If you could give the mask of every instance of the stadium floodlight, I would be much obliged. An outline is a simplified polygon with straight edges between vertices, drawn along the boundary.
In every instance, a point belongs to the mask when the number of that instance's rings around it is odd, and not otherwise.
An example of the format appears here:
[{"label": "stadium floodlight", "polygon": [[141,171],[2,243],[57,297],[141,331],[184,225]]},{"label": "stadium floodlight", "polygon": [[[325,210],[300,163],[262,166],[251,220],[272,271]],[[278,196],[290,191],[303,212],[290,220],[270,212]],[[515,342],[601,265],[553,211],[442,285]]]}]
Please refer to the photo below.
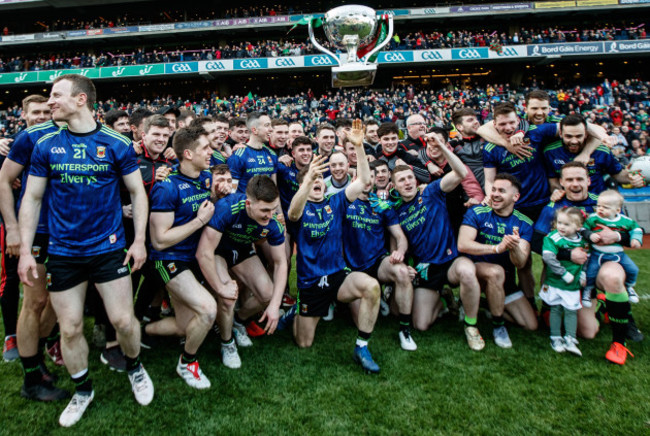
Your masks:
[{"label": "stadium floodlight", "polygon": [[[377,69],[376,54],[389,42],[393,32],[393,16],[389,14],[378,17],[374,9],[359,5],[346,5],[329,10],[321,20],[310,20],[308,24],[309,35],[314,46],[324,53],[332,57],[339,65],[332,67],[332,87],[364,86],[371,85],[374,81]],[[315,23],[322,24],[327,38],[333,46],[347,52],[337,55],[320,44],[314,36]]]}]

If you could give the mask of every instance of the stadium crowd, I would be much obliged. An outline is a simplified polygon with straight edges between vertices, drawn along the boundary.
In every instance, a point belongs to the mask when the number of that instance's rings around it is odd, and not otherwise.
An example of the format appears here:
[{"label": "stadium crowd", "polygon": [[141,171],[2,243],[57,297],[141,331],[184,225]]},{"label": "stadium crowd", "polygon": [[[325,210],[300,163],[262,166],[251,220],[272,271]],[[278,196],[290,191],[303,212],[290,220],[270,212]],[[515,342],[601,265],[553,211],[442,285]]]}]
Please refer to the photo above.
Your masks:
[{"label": "stadium crowd", "polygon": [[[142,107],[155,111],[166,105],[189,109],[201,115],[224,113],[230,116],[240,116],[251,110],[260,110],[289,121],[298,120],[302,122],[307,133],[313,135],[320,123],[332,120],[339,116],[347,117],[374,118],[382,122],[395,122],[401,131],[405,132],[405,120],[410,114],[420,113],[425,116],[429,125],[443,126],[451,123],[451,115],[457,108],[467,106],[476,110],[480,122],[491,120],[490,106],[501,101],[513,101],[522,114],[524,109],[523,97],[530,88],[512,89],[507,85],[493,84],[485,87],[476,86],[465,89],[417,90],[411,87],[380,91],[339,91],[316,97],[311,90],[299,95],[287,96],[234,96],[222,97],[214,96],[194,101],[169,96],[131,102],[124,102],[111,99],[99,102],[97,108],[100,119],[111,109],[125,110],[130,114],[135,110]],[[619,139],[614,151],[623,162],[646,153],[649,147],[648,133],[650,128],[648,113],[650,106],[650,83],[632,79],[611,82],[606,79],[601,84],[590,87],[578,87],[571,89],[548,90],[554,114],[563,115],[579,112],[593,122],[601,125]],[[25,121],[21,117],[21,106],[16,105],[0,113],[0,131],[4,135],[14,135],[25,127]]]},{"label": "stadium crowd", "polygon": [[[0,57],[0,72],[13,72],[133,65],[187,61],[297,56],[320,53],[309,40],[284,39],[279,41],[272,40],[233,42],[217,46],[202,45],[196,48],[177,47],[170,49],[159,47],[154,49],[138,48],[131,50],[109,50],[97,52],[55,53],[27,56]],[[490,47],[496,50],[505,45],[614,40],[631,40],[646,39],[645,27],[642,25],[637,27],[609,27],[582,29],[562,29],[557,27],[541,29],[533,29],[523,28],[518,32],[511,34],[494,30],[488,31],[475,31],[463,30],[444,32],[430,32],[422,31],[401,36],[397,32],[386,47],[387,50],[417,50],[468,47]],[[325,40],[323,45],[338,53],[338,49]]]},{"label": "stadium crowd", "polygon": [[[539,323],[549,324],[551,349],[582,356],[577,338],[593,339],[607,315],[613,339],[605,359],[623,366],[629,353],[625,341],[643,341],[629,305],[640,301],[634,287],[639,270],[622,247],[640,248],[643,233],[638,224],[621,213],[622,199],[616,185],[644,186],[644,177],[627,171],[611,152],[624,141],[647,143],[648,83],[633,80],[605,82],[595,87],[548,92],[532,88],[519,92],[502,85],[468,91],[417,91],[411,88],[383,92],[335,91],[316,99],[313,93],[284,98],[251,96],[192,104],[167,98],[137,103],[97,102],[92,80],[76,74],[55,78],[50,97],[30,95],[3,120],[17,129],[19,116],[29,127],[2,143],[0,179],[3,255],[2,305],[5,333],[4,360],[20,360],[24,369],[23,397],[43,401],[65,400],[70,394],[57,387],[43,359],[44,352],[69,370],[76,391],[58,421],[65,428],[77,423],[94,398],[93,381],[88,370],[88,348],[83,332],[84,302],[89,281],[102,299],[89,293],[95,320],[106,332],[100,360],[112,369],[127,373],[137,403],[148,406],[154,398],[153,382],[140,360],[141,349],[154,346],[152,336],[183,336],[175,371],[191,388],[208,389],[211,385],[196,356],[208,332],[215,328],[221,340],[221,361],[232,370],[243,365],[237,348],[252,346],[252,339],[288,329],[300,349],[312,346],[320,318],[328,322],[346,302],[357,330],[353,357],[366,373],[381,372],[367,345],[380,313],[398,318],[397,337],[401,348],[412,353],[418,349],[412,330],[426,332],[445,311],[457,310],[469,349],[480,352],[486,345],[476,322],[482,309],[490,317],[494,343],[500,348],[513,348],[508,328],[538,329]],[[547,271],[542,277],[533,277],[531,251],[541,254]],[[296,255],[297,300],[291,296],[288,279],[292,255]],[[24,302],[18,318],[19,281],[23,283]],[[12,189],[20,189],[20,208],[13,200]]]}]

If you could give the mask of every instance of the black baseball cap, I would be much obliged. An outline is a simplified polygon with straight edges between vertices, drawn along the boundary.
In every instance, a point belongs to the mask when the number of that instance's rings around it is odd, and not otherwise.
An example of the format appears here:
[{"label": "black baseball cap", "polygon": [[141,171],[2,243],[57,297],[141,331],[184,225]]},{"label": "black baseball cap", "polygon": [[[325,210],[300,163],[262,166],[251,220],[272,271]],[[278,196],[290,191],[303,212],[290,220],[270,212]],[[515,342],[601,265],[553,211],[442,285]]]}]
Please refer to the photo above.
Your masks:
[{"label": "black baseball cap", "polygon": [[156,112],[157,114],[164,115],[169,113],[173,113],[177,117],[181,116],[180,115],[180,111],[174,106],[164,106]]}]

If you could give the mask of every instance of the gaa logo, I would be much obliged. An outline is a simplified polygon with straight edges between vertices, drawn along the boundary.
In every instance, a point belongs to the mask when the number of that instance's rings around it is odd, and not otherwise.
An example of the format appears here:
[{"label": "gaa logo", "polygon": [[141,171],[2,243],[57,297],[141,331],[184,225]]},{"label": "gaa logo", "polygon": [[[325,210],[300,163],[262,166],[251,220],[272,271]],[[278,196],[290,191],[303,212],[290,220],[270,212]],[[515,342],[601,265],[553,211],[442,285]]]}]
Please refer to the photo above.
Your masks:
[{"label": "gaa logo", "polygon": [[192,72],[192,69],[190,65],[185,63],[182,63],[178,64],[173,64],[172,68],[172,72],[177,73],[188,72]]},{"label": "gaa logo", "polygon": [[515,49],[511,47],[504,47],[501,53],[498,53],[499,56],[510,57],[516,57],[519,55],[516,49]]},{"label": "gaa logo", "polygon": [[482,57],[480,53],[476,50],[472,49],[463,49],[459,51],[459,57],[462,59],[479,59]]},{"label": "gaa logo", "polygon": [[442,54],[437,51],[426,51],[422,53],[422,59],[427,60],[442,60],[443,58]]},{"label": "gaa logo", "polygon": [[385,57],[385,61],[388,62],[405,62],[406,60],[402,54],[400,53],[386,53]]},{"label": "gaa logo", "polygon": [[294,66],[296,65],[294,60],[289,58],[279,58],[281,59],[276,59],[274,62],[275,66],[282,67],[287,67]]},{"label": "gaa logo", "polygon": [[316,56],[311,59],[311,63],[314,65],[332,65],[333,63],[330,57],[326,56]]},{"label": "gaa logo", "polygon": [[62,147],[54,147],[50,149],[50,152],[53,154],[66,154],[66,152],[64,148]]},{"label": "gaa logo", "polygon": [[241,68],[248,69],[262,68],[258,61],[254,60],[246,60],[241,62]]},{"label": "gaa logo", "polygon": [[224,70],[226,69],[223,63],[221,62],[208,62],[205,67],[207,68],[205,69],[211,71],[218,70]]}]

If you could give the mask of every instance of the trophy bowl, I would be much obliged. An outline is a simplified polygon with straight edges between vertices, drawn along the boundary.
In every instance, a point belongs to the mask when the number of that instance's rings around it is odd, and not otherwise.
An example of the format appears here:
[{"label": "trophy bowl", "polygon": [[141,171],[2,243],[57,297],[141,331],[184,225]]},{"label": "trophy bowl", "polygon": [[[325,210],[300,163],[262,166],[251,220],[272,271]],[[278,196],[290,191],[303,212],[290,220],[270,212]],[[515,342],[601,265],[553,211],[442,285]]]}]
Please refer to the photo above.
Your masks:
[{"label": "trophy bowl", "polygon": [[345,43],[346,37],[351,38],[358,37],[357,46],[362,47],[370,44],[373,40],[377,29],[378,23],[375,11],[370,7],[358,5],[345,5],[330,10],[325,14],[323,27],[328,40],[333,44],[340,49],[346,49],[349,45]]}]

